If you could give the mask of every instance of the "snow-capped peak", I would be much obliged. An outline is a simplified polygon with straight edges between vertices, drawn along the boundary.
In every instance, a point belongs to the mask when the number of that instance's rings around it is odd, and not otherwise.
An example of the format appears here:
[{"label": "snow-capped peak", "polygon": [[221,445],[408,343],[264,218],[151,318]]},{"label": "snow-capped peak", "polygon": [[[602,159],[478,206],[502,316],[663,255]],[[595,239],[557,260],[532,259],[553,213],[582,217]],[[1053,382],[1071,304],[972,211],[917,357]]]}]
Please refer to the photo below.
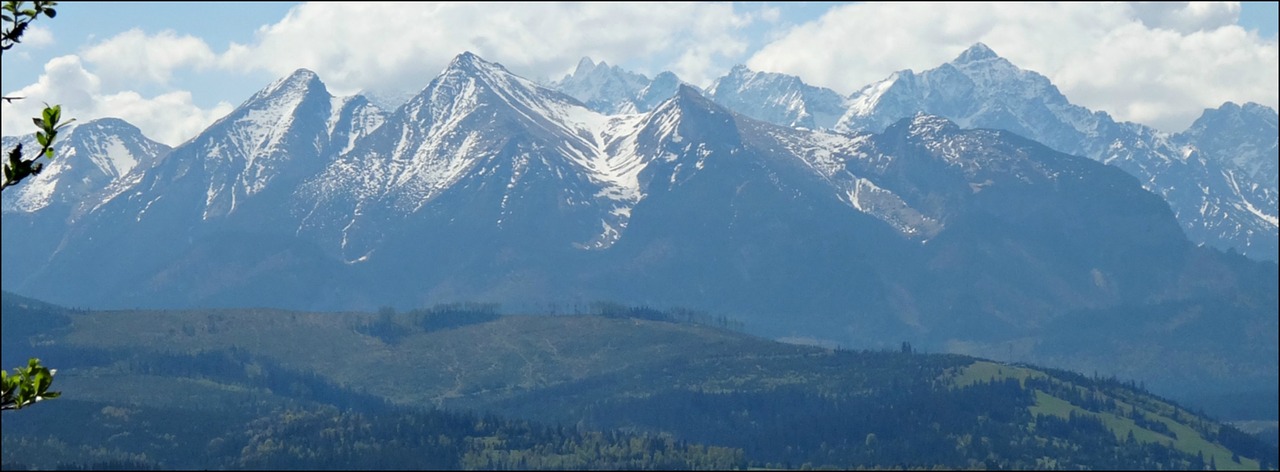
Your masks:
[{"label": "snow-capped peak", "polygon": [[1001,58],[993,50],[983,43],[979,42],[974,44],[964,51],[952,62],[959,64],[968,63]]},{"label": "snow-capped peak", "polygon": [[[315,73],[306,69],[299,69],[259,91],[237,108],[191,140],[176,148],[168,159],[145,178],[145,184],[156,192],[163,192],[158,188],[179,184],[174,181],[194,179],[204,188],[202,219],[231,215],[248,198],[272,186],[282,174],[287,176],[280,186],[286,187],[319,164],[318,157],[325,153],[328,147],[333,98]],[[192,173],[191,169],[200,169],[199,173]]]},{"label": "snow-capped peak", "polygon": [[679,120],[691,113],[696,113],[702,115],[713,115],[717,113],[724,113],[727,119],[728,113],[725,109],[713,103],[696,88],[687,84],[682,83],[677,88],[675,94],[654,109],[651,115],[656,119],[673,120],[670,125],[677,125]]},{"label": "snow-capped peak", "polygon": [[464,51],[454,57],[446,68],[446,69],[463,68],[473,67],[478,64],[491,65],[470,51]]},{"label": "snow-capped peak", "polygon": [[498,91],[534,90],[543,88],[532,81],[512,73],[500,64],[487,61],[470,52],[465,52],[455,57],[437,80],[443,80],[447,81],[460,80],[466,81],[477,80],[486,84]]},{"label": "snow-capped peak", "polygon": [[593,60],[589,57],[584,56],[577,65],[573,74],[573,76],[578,76],[586,74],[595,69],[596,65]]},{"label": "snow-capped peak", "polygon": [[950,133],[958,131],[959,127],[953,122],[943,117],[922,112],[918,112],[912,118],[909,123],[907,131],[908,135],[914,137],[930,137],[937,136],[943,133]]},{"label": "snow-capped peak", "polygon": [[[146,138],[138,128],[118,118],[101,118],[94,120],[75,124],[64,131],[64,137],[60,138],[55,157],[47,162],[43,172],[31,178],[21,186],[5,194],[4,205],[5,211],[15,210],[26,212],[38,211],[54,203],[66,203],[75,206],[106,189],[131,180],[125,178],[137,167],[147,167],[169,151],[170,147]],[[27,150],[38,149],[32,134],[15,141],[22,142]],[[6,150],[10,149],[10,138],[6,137]]]},{"label": "snow-capped peak", "polygon": [[846,111],[845,99],[832,90],[808,85],[798,77],[779,73],[753,71],[743,65],[736,65],[727,75],[716,80],[707,90],[707,96],[718,103],[750,117],[782,126],[811,128],[831,128]]},{"label": "snow-capped peak", "polygon": [[284,93],[293,93],[295,90],[300,92],[314,87],[325,88],[319,77],[315,72],[304,68],[299,68],[289,75],[275,81],[255,94],[249,99],[242,106],[277,95]]},{"label": "snow-capped peak", "polygon": [[1219,163],[1240,176],[1263,187],[1273,195],[1277,193],[1277,176],[1280,172],[1277,165],[1277,129],[1280,116],[1275,109],[1251,102],[1241,105],[1231,102],[1227,102],[1215,109],[1208,109],[1186,130],[1174,136],[1173,141],[1188,149],[1197,149],[1212,160]]},{"label": "snow-capped peak", "polygon": [[565,76],[560,82],[552,83],[549,87],[573,97],[584,103],[591,109],[601,113],[611,114],[630,113],[648,110],[639,104],[642,91],[651,84],[647,77],[612,66],[603,61],[597,63],[584,56],[578,64],[573,74]]}]

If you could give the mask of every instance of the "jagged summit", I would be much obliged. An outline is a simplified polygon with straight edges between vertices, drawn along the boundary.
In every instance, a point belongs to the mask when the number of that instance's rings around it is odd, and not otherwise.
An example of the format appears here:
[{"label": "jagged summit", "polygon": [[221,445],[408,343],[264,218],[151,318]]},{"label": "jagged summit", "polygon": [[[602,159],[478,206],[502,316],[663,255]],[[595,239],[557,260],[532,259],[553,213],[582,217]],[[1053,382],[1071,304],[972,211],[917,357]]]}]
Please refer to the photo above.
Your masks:
[{"label": "jagged summit", "polygon": [[1277,111],[1267,106],[1254,102],[1247,102],[1243,104],[1238,104],[1230,101],[1226,101],[1219,107],[1215,109],[1205,109],[1202,119],[1214,117],[1225,117],[1229,116],[1238,119],[1248,119],[1244,117],[1275,123],[1276,119]]},{"label": "jagged summit", "polygon": [[499,64],[488,61],[473,53],[468,51],[464,51],[453,58],[445,69],[442,75],[447,74],[452,71],[457,72],[472,72],[499,71],[510,74],[506,68]]},{"label": "jagged summit", "polygon": [[677,86],[676,93],[674,96],[682,102],[690,100],[695,100],[688,103],[707,103],[707,101],[697,89],[688,84],[681,83]]},{"label": "jagged summit", "polygon": [[706,91],[708,97],[730,109],[756,119],[783,126],[816,129],[826,129],[834,126],[847,107],[844,98],[833,90],[809,85],[796,76],[772,72],[754,71],[740,64],[733,67],[728,74],[716,80]]},{"label": "jagged summit", "polygon": [[[1254,102],[1247,102],[1241,106],[1241,109],[1246,112],[1262,114],[1268,114],[1272,116],[1276,115],[1276,110],[1270,107]],[[1229,104],[1233,102],[1225,102]]]},{"label": "jagged summit", "polygon": [[516,77],[521,82],[532,84],[532,82],[511,72],[499,63],[489,61],[471,52],[467,51],[455,56],[437,78],[456,77],[490,77],[504,82]]},{"label": "jagged summit", "polygon": [[553,89],[573,97],[584,103],[592,110],[606,114],[617,114],[642,112],[651,109],[653,103],[646,102],[642,96],[651,83],[649,79],[643,75],[625,70],[617,66],[611,66],[606,61],[595,62],[588,57],[583,57],[572,74],[566,76],[559,81],[548,85]]},{"label": "jagged summit", "polygon": [[675,113],[685,117],[681,119],[682,127],[686,126],[683,122],[692,116],[707,117],[719,115],[724,117],[716,121],[731,121],[729,110],[711,100],[695,87],[681,82],[677,87],[675,93],[667,100],[658,106],[653,112],[654,117]]},{"label": "jagged summit", "polygon": [[73,127],[92,128],[113,128],[120,127],[127,130],[138,130],[139,134],[141,132],[136,126],[122,119],[115,117],[103,117],[85,122],[72,124]]},{"label": "jagged summit", "polygon": [[1000,56],[983,43],[979,42],[974,44],[960,54],[953,62],[956,63],[968,63],[1000,58]]},{"label": "jagged summit", "polygon": [[[1277,122],[1277,110],[1254,102],[1248,102],[1243,105],[1228,101],[1223,103],[1220,107],[1205,109],[1202,114],[1189,128],[1186,132],[1203,132],[1203,128],[1214,126],[1222,126],[1227,123],[1231,123],[1236,126],[1275,127]],[[1259,129],[1258,131],[1264,132],[1267,130]]]},{"label": "jagged summit", "polygon": [[707,89],[708,94],[714,96],[721,92],[721,87],[728,87],[732,86],[741,88],[749,85],[755,81],[761,81],[778,82],[785,79],[794,79],[794,77],[781,74],[755,71],[743,64],[734,65],[726,76],[721,77],[711,84]]},{"label": "jagged summit", "polygon": [[451,66],[457,64],[464,64],[473,63],[477,61],[484,62],[479,56],[469,51],[463,51],[454,57],[450,64]]},{"label": "jagged summit", "polygon": [[[1277,137],[1278,122],[1280,117],[1275,109],[1252,102],[1241,105],[1231,102],[1227,102],[1217,108],[1206,109],[1201,116],[1186,130],[1173,136],[1172,140],[1185,149],[1195,148],[1212,160],[1221,164],[1234,173],[1252,183],[1236,183],[1232,188],[1249,189],[1256,184],[1273,196],[1277,193],[1277,176],[1280,172],[1277,165],[1277,148],[1280,141]],[[1259,214],[1274,210],[1274,197],[1268,197],[1256,204]]]},{"label": "jagged summit", "polygon": [[596,73],[601,74],[607,74],[611,72],[616,73],[620,73],[628,75],[639,75],[624,71],[616,66],[612,66],[605,61],[596,62],[588,56],[584,56],[577,65],[573,73],[566,76],[563,80],[567,80],[575,76],[580,77],[587,75]]},{"label": "jagged summit", "polygon": [[[428,111],[437,119],[455,111],[470,110],[475,107],[496,106],[500,108],[512,107],[522,109],[543,107],[550,103],[566,103],[572,101],[572,96],[566,96],[510,71],[500,64],[488,61],[470,52],[463,52],[455,57],[431,84],[406,104],[406,109],[412,114]],[[524,113],[528,120],[535,115]]]},{"label": "jagged summit", "polygon": [[932,135],[942,132],[957,132],[960,128],[954,122],[944,117],[923,112],[917,112],[910,120],[904,119],[893,125],[885,132],[888,134],[895,134],[895,128],[906,126],[908,134],[913,136]]},{"label": "jagged summit", "polygon": [[[1005,130],[1039,142],[1063,153],[1083,156],[1122,168],[1143,182],[1147,189],[1165,198],[1193,241],[1222,249],[1232,248],[1253,258],[1276,259],[1276,230],[1274,176],[1275,165],[1259,165],[1275,150],[1275,113],[1270,111],[1270,124],[1262,107],[1228,105],[1205,113],[1205,118],[1176,138],[1136,123],[1118,123],[1106,113],[1072,104],[1048,78],[1034,71],[1021,69],[980,42],[969,47],[953,61],[919,73],[900,72],[851,95],[848,110],[835,126],[840,131],[879,131],[920,111],[948,118],[962,128],[988,128]],[[1241,169],[1241,176],[1230,175],[1223,166]],[[1256,115],[1243,110],[1263,110]]]},{"label": "jagged summit", "polygon": [[303,92],[316,88],[327,91],[318,74],[308,69],[303,68],[299,68],[289,75],[282,78],[269,85],[261,90],[244,103],[246,104],[282,93],[286,93],[297,90]]},{"label": "jagged summit", "polygon": [[288,80],[318,80],[319,78],[318,74],[311,70],[306,68],[298,68],[285,79]]},{"label": "jagged summit", "polygon": [[[121,119],[109,117],[74,123],[64,131],[58,142],[56,158],[49,160],[40,174],[31,178],[23,185],[5,192],[3,199],[3,211],[36,212],[50,206],[66,208],[78,207],[95,200],[95,196],[139,166],[146,167],[169,151],[169,146],[150,140],[135,126]],[[29,134],[20,138],[4,137],[4,147],[7,151],[19,142],[29,149],[37,149],[34,134]]]},{"label": "jagged summit", "polygon": [[658,74],[653,80],[653,84],[664,84],[669,83],[674,88],[678,84],[684,83],[673,73],[668,71],[663,72]]},{"label": "jagged summit", "polygon": [[575,69],[574,73],[571,75],[577,75],[585,73],[595,68],[596,66],[595,62],[588,56],[583,56],[585,57],[581,58]]}]

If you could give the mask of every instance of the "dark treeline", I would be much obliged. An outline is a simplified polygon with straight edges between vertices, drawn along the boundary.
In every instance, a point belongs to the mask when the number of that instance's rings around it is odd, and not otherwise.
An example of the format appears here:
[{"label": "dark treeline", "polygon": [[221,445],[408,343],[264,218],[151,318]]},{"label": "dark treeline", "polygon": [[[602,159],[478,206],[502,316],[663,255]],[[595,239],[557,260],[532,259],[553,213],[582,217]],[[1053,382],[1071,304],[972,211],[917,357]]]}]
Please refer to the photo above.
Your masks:
[{"label": "dark treeline", "polygon": [[[1032,398],[1013,381],[984,384],[952,392],[918,384],[902,384],[892,391],[842,395],[819,395],[801,388],[782,388],[767,392],[708,393],[692,391],[668,392],[642,399],[617,401],[596,406],[586,414],[595,425],[636,425],[645,430],[677,431],[688,440],[741,448],[754,466],[769,468],[887,466],[964,468],[1024,465],[1000,447],[1023,435],[1014,425],[1030,421],[1025,410]],[[981,459],[989,456],[1002,458],[1005,462],[984,464]],[[987,418],[974,422],[979,415]]]},{"label": "dark treeline", "polygon": [[[357,332],[377,338],[389,345],[395,345],[405,337],[415,332],[437,332],[494,321],[504,316],[500,304],[488,303],[448,303],[401,312],[392,307],[381,307],[374,316],[354,326]],[[742,323],[723,316],[713,316],[705,312],[680,308],[659,309],[646,306],[633,306],[610,302],[593,302],[585,305],[580,304],[572,305],[570,311],[562,311],[558,305],[547,305],[541,313],[552,315],[595,316],[613,319],[634,319],[674,323],[694,324],[742,332],[744,328]]]},{"label": "dark treeline", "polygon": [[501,318],[500,305],[496,304],[468,303],[438,304],[430,308],[415,309],[404,313],[399,313],[392,307],[381,307],[375,316],[362,323],[355,326],[356,332],[377,338],[390,345],[395,345],[406,336],[416,332],[436,332],[490,322]]},{"label": "dark treeline", "polygon": [[296,468],[342,470],[415,468],[422,469],[641,469],[649,470],[741,468],[744,464],[741,451],[720,447],[693,445],[670,438],[615,432],[591,432],[494,417],[432,411],[398,411],[372,415],[326,409],[291,411],[255,421],[236,444],[246,443],[235,466],[254,469]]},{"label": "dark treeline", "polygon": [[270,359],[257,358],[242,350],[234,348],[229,350],[183,354],[161,353],[130,356],[126,362],[130,372],[151,375],[215,380],[221,383],[236,384],[266,389],[277,395],[298,400],[312,401],[329,405],[342,409],[353,409],[369,412],[389,409],[392,405],[387,399],[333,383],[316,372],[301,372],[285,368]]},{"label": "dark treeline", "polygon": [[632,306],[611,302],[594,302],[589,304],[585,312],[575,314],[598,316],[617,319],[637,319],[666,322],[695,324],[737,331],[741,331],[745,328],[742,323],[723,316],[713,316],[703,311],[693,310],[678,307],[665,309],[659,309],[643,305],[639,306]]},{"label": "dark treeline", "polygon": [[[547,469],[551,470],[652,469],[739,469],[746,465],[741,450],[692,444],[666,436],[588,431],[484,415],[400,408],[367,413],[318,405],[217,412],[140,406],[104,408],[87,402],[68,401],[62,409],[45,409],[4,426],[29,433],[3,435],[3,470],[22,470],[31,468],[68,470],[225,469],[375,470],[396,469]],[[71,432],[62,431],[57,441],[38,439],[55,421],[84,421],[86,417],[96,419]],[[121,441],[121,428],[127,425],[129,434]],[[31,463],[31,457],[44,458],[45,462]],[[21,451],[25,460],[14,459]]]},{"label": "dark treeline", "polygon": [[1017,469],[1048,468],[1129,469],[1203,469],[1204,457],[1182,453],[1163,445],[1120,440],[1094,416],[1072,415],[1066,419],[1051,415],[1030,416],[1028,408],[1034,404],[1033,390],[1022,387],[1015,378],[977,384],[959,389],[936,388],[925,384],[900,384],[895,388],[842,395],[819,395],[801,388],[781,388],[773,391],[716,393],[690,391],[668,392],[639,399],[626,399],[595,405],[585,413],[591,424],[609,427],[629,427],[644,431],[667,431],[692,441],[742,449],[753,467],[792,469],[815,467],[856,468],[865,467]]}]

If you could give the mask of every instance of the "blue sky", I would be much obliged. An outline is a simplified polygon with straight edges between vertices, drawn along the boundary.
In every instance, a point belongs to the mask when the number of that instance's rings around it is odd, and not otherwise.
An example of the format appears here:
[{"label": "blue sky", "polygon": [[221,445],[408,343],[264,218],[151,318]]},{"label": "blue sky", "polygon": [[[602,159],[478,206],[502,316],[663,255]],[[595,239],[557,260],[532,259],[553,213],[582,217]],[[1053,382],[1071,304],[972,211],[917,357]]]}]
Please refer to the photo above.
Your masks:
[{"label": "blue sky", "polygon": [[754,69],[798,75],[807,82],[846,94],[901,69],[925,70],[947,61],[979,40],[1019,66],[1045,74],[1075,103],[1174,133],[1184,128],[1204,109],[1229,101],[1253,101],[1277,107],[1277,3],[1021,4],[789,3],[592,3],[582,4],[514,3],[385,4],[369,3],[192,3],[78,2],[61,4],[57,19],[40,18],[21,44],[3,57],[3,92],[32,98],[3,107],[4,135],[29,132],[29,117],[41,102],[62,103],[68,114],[82,120],[115,115],[140,126],[147,135],[173,145],[189,138],[268,83],[302,66],[316,71],[335,95],[369,91],[385,96],[405,96],[423,88],[453,56],[467,49],[531,79],[559,79],[584,55],[648,75],[669,69],[685,80],[703,87],[741,62]]}]

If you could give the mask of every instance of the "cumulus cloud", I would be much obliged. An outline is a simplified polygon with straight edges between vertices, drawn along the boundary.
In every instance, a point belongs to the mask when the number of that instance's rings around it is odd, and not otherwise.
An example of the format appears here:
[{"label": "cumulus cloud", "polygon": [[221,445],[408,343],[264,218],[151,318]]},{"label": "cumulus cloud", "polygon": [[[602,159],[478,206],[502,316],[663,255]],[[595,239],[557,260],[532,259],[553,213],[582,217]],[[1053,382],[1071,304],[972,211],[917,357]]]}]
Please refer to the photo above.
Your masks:
[{"label": "cumulus cloud", "polygon": [[216,55],[203,40],[189,35],[179,36],[175,31],[167,30],[152,35],[135,28],[89,47],[80,54],[85,62],[90,64],[96,73],[111,85],[122,86],[140,81],[161,84],[167,84],[176,70],[188,68],[203,69],[216,65]]},{"label": "cumulus cloud", "polygon": [[[384,96],[400,96],[423,89],[455,55],[468,50],[533,80],[555,80],[570,72],[583,55],[650,75],[669,69],[688,82],[705,86],[740,61],[757,70],[788,73],[846,94],[901,69],[927,70],[950,60],[978,40],[1018,65],[1050,77],[1072,102],[1169,131],[1182,130],[1204,110],[1227,101],[1254,101],[1277,108],[1277,42],[1236,27],[1240,5],[1227,3],[978,4],[864,3],[831,7],[820,19],[797,25],[777,6],[762,4],[704,3],[513,3],[509,4],[449,3],[364,3],[308,3],[293,7],[285,17],[261,27],[253,40],[215,52],[200,38],[169,31],[129,30],[47,63],[39,81],[13,93],[34,97],[4,107],[4,134],[30,133],[29,120],[44,102],[61,104],[80,120],[113,115],[136,123],[151,137],[170,144],[180,143],[232,109],[226,102],[200,108],[180,82],[198,71],[206,82],[211,74],[230,75],[229,79],[285,75],[302,66],[317,72],[336,96],[365,91]],[[53,35],[35,28],[28,32],[27,45],[51,44]],[[237,102],[246,96],[219,97]],[[753,48],[767,42],[744,62]]]},{"label": "cumulus cloud", "polygon": [[136,92],[107,89],[102,78],[86,69],[81,58],[75,55],[56,57],[45,65],[44,72],[35,83],[8,94],[26,98],[1,105],[3,135],[22,135],[34,132],[30,117],[39,116],[45,103],[62,105],[65,117],[82,122],[104,117],[115,117],[123,119],[139,127],[146,136],[169,145],[177,145],[196,134],[217,119],[231,111],[232,105],[222,102],[210,109],[203,109],[195,105],[189,92],[181,91],[170,92],[147,98]]},{"label": "cumulus cloud", "polygon": [[21,44],[24,49],[29,48],[42,48],[54,44],[55,40],[52,32],[47,28],[41,25],[32,23],[25,31],[21,38]]},{"label": "cumulus cloud", "polygon": [[1240,11],[1237,4],[1181,3],[1133,4],[1118,3],[980,4],[864,3],[834,8],[818,20],[794,28],[781,38],[758,51],[746,63],[754,69],[795,74],[809,82],[847,93],[902,69],[927,70],[951,60],[974,42],[982,42],[1018,66],[1044,74],[1074,103],[1111,113],[1116,119],[1140,122],[1170,132],[1183,130],[1206,108],[1218,107],[1225,101],[1254,101],[1276,108],[1280,81],[1275,72],[1280,65],[1275,38],[1261,38],[1235,25]]},{"label": "cumulus cloud", "polygon": [[1129,5],[1136,19],[1146,26],[1156,29],[1170,29],[1184,34],[1234,25],[1239,17],[1240,7],[1239,3],[1213,2],[1137,2]]},{"label": "cumulus cloud", "polygon": [[367,3],[314,3],[297,6],[284,19],[261,29],[254,44],[234,45],[221,60],[229,67],[265,69],[282,76],[301,66],[316,71],[334,91],[345,94],[364,89],[383,91],[419,90],[427,85],[454,56],[467,50],[527,77],[557,79],[568,73],[582,56],[629,66],[651,75],[669,68],[686,81],[705,84],[715,79],[745,52],[748,44],[742,30],[755,17],[735,11],[729,3],[518,3],[507,4],[451,3],[397,4],[393,7]]}]

